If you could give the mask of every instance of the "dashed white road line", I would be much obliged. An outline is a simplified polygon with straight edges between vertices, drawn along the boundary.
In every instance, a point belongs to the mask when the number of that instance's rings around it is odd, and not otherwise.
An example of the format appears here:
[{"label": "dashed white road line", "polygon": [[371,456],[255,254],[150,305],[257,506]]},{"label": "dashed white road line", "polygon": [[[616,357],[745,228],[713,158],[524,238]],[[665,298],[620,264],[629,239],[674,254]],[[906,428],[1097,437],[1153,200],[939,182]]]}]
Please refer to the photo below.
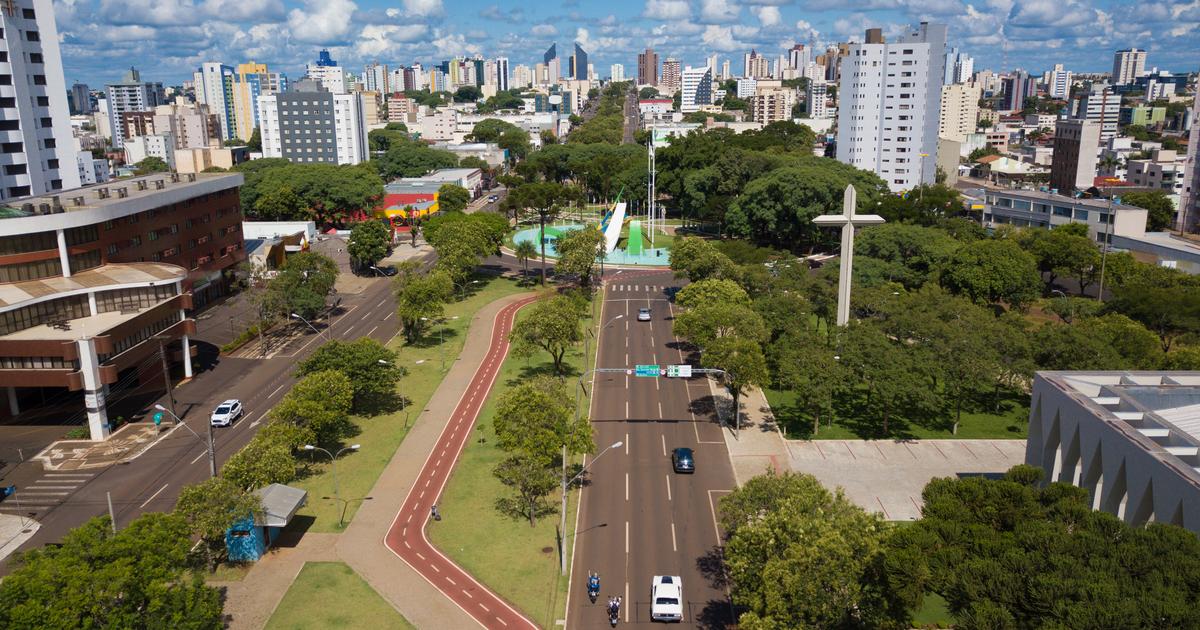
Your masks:
[{"label": "dashed white road line", "polygon": [[170,485],[166,482],[161,488],[152,495],[144,502],[138,507],[143,508],[152,501]]},{"label": "dashed white road line", "polygon": [[670,475],[665,475],[666,482],[668,499],[669,501],[673,500],[672,498],[671,483],[670,484],[671,479]]},{"label": "dashed white road line", "polygon": [[675,524],[672,521],[671,526],[671,532],[673,551],[677,551],[676,536]]}]

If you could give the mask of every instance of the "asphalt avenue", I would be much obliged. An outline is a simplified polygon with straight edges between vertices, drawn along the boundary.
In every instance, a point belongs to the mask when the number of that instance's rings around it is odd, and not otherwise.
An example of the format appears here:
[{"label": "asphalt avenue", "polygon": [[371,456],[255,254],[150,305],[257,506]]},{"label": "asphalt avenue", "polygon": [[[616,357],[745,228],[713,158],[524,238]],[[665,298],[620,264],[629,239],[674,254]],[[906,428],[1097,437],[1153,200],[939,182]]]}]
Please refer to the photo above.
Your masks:
[{"label": "asphalt avenue", "polygon": [[[64,484],[64,493],[41,505],[22,502],[25,513],[40,520],[41,530],[20,549],[25,550],[56,542],[72,528],[108,511],[107,493],[111,495],[118,526],[125,525],[144,512],[171,510],[182,488],[208,478],[207,448],[183,427],[165,431],[159,441],[136,458],[104,468],[77,472],[90,474],[82,484]],[[241,399],[246,413],[231,427],[214,429],[218,467],[247,443],[264,423],[265,413],[285,395],[295,381],[292,375],[295,365],[328,338],[325,329],[327,322],[313,322],[321,332],[320,336],[310,330],[292,340],[276,355],[266,359],[222,356],[213,368],[197,374],[189,384],[175,390],[177,410],[190,429],[205,437],[210,414],[219,402],[231,398]],[[368,336],[385,343],[399,331],[395,302],[387,278],[368,279],[362,293],[345,295],[333,323],[333,338],[350,340]],[[5,483],[16,483],[21,488],[58,479],[62,474],[41,471],[41,466],[26,465]],[[0,574],[8,572],[9,563],[0,563]],[[5,501],[5,507],[16,506]]]},{"label": "asphalt avenue", "polygon": [[384,540],[386,546],[483,626],[489,628],[538,628],[535,624],[455,564],[428,541],[425,529],[434,506],[452,473],[455,463],[471,434],[475,421],[491,390],[509,348],[508,335],[518,310],[536,299],[531,297],[510,304],[500,311],[494,319],[489,351],[477,369],[434,448],[427,457],[420,473],[402,504]]},{"label": "asphalt avenue", "polygon": [[[711,411],[712,395],[708,381],[700,376],[689,379],[648,378],[618,373],[601,373],[595,378],[591,414],[598,448],[623,440],[624,445],[596,459],[586,478],[574,540],[575,556],[570,587],[567,628],[602,628],[609,624],[604,605],[610,595],[623,596],[622,624],[635,627],[650,627],[649,585],[654,575],[681,575],[685,594],[683,627],[722,627],[732,623],[730,604],[721,578],[719,536],[715,513],[717,501],[736,486],[720,427]],[[679,342],[672,334],[673,306],[668,297],[679,287],[669,270],[609,273],[605,281],[606,296],[601,321],[600,341],[595,365],[601,368],[632,368],[639,364],[669,365],[689,362]],[[695,450],[696,474],[680,475],[672,471],[670,452],[678,446]],[[595,605],[585,595],[588,571],[599,572],[602,590]],[[651,308],[651,322],[636,321],[638,308]]]}]

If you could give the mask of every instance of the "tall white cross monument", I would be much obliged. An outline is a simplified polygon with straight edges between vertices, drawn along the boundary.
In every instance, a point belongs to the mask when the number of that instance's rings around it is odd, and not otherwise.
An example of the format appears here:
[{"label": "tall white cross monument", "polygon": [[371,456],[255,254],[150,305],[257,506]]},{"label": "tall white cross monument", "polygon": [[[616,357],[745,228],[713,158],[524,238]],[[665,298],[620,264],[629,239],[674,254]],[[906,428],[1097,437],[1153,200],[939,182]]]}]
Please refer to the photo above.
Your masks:
[{"label": "tall white cross monument", "polygon": [[856,191],[853,185],[848,185],[844,191],[843,213],[836,215],[820,215],[813,220],[817,226],[841,226],[841,244],[838,299],[836,323],[839,327],[847,325],[849,318],[853,252],[855,227],[880,224],[886,222],[880,215],[859,215],[855,213],[856,205]]}]

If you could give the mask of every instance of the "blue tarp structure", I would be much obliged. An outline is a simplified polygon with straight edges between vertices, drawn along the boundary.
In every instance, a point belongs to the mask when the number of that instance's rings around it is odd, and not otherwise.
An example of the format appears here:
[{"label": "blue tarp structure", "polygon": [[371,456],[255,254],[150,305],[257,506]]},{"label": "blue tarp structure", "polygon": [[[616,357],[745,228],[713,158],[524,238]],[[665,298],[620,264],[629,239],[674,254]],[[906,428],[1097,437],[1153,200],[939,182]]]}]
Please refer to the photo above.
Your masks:
[{"label": "blue tarp structure", "polygon": [[262,512],[257,518],[249,515],[235,523],[226,533],[226,543],[229,560],[235,562],[256,562],[276,540],[295,514],[306,503],[307,491],[280,484],[272,484],[255,492],[261,500]]}]

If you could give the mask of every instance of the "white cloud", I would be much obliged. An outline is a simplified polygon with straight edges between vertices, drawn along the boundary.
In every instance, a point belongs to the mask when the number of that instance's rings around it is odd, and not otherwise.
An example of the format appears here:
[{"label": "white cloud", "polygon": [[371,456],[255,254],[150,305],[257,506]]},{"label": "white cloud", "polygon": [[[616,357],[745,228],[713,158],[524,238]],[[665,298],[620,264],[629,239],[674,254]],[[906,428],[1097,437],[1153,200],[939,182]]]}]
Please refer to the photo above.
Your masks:
[{"label": "white cloud", "polygon": [[344,41],[351,28],[351,17],[357,6],[352,0],[305,0],[305,9],[296,8],[289,12],[287,22],[293,38],[302,42],[325,45]]},{"label": "white cloud", "polygon": [[207,14],[222,21],[230,22],[253,21],[257,22],[266,21],[275,21],[282,18],[285,14],[285,8],[282,0],[255,0],[251,1],[239,0],[204,0],[202,7]]},{"label": "white cloud", "polygon": [[409,24],[405,25],[365,25],[354,45],[354,51],[357,55],[365,57],[376,57],[385,53],[394,52],[394,43],[403,43],[419,41],[425,37],[429,31],[428,26],[421,24]]},{"label": "white cloud", "polygon": [[735,3],[728,0],[701,0],[700,17],[702,22],[721,24],[733,22],[738,19],[740,11],[740,7]]},{"label": "white cloud", "polygon": [[755,14],[764,28],[769,28],[781,24],[782,20],[782,16],[778,7],[772,6],[758,7],[750,9]]},{"label": "white cloud", "polygon": [[423,17],[440,16],[444,14],[442,0],[403,0],[406,15]]},{"label": "white cloud", "polygon": [[745,48],[744,44],[735,40],[729,26],[708,25],[702,34],[701,39],[710,49],[718,51],[730,51]]},{"label": "white cloud", "polygon": [[675,20],[689,18],[691,14],[690,8],[686,0],[647,0],[643,14],[644,17],[663,20]]},{"label": "white cloud", "polygon": [[548,24],[537,24],[531,29],[531,33],[534,35],[543,37],[556,35],[558,31],[554,25]]},{"label": "white cloud", "polygon": [[117,24],[154,25],[156,26],[194,24],[201,22],[204,16],[199,13],[189,0],[100,0],[99,13],[104,16],[106,22]]}]

